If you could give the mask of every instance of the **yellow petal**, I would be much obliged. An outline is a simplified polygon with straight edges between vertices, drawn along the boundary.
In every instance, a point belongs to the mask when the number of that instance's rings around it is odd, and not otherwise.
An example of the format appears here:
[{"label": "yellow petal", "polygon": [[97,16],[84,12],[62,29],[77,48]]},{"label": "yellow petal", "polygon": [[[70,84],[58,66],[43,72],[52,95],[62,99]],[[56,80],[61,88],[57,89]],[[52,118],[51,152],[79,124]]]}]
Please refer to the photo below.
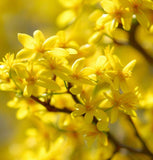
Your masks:
[{"label": "yellow petal", "polygon": [[111,113],[111,123],[113,123],[117,121],[119,112],[117,108],[112,108]]},{"label": "yellow petal", "polygon": [[34,55],[32,54],[36,54],[32,51],[34,50],[28,49],[23,49],[19,51],[16,56],[17,59],[28,59]]},{"label": "yellow petal", "polygon": [[123,25],[123,28],[128,31],[129,29],[130,31],[132,20],[132,16],[125,18],[121,18],[121,21]]},{"label": "yellow petal", "polygon": [[17,74],[20,78],[28,78],[29,76],[28,71],[27,73],[26,66],[22,63],[16,63],[18,64],[14,64],[14,67]]},{"label": "yellow petal", "polygon": [[104,56],[99,56],[96,62],[96,66],[99,67],[99,66],[103,67],[107,60],[108,59]]},{"label": "yellow petal", "polygon": [[17,119],[22,119],[26,117],[28,113],[28,109],[25,107],[23,106],[18,110],[16,115]]},{"label": "yellow petal", "polygon": [[34,39],[30,36],[26,34],[18,33],[18,39],[22,45],[26,48],[30,49],[34,49],[35,47],[34,43]]},{"label": "yellow petal", "polygon": [[94,22],[95,20],[95,23],[97,19],[101,16],[103,12],[99,9],[94,10],[91,14],[90,13],[89,19]]},{"label": "yellow petal", "polygon": [[94,114],[95,116],[98,120],[102,120],[107,121],[107,117],[108,119],[107,115],[103,110],[97,109]]},{"label": "yellow petal", "polygon": [[78,6],[80,3],[81,5],[82,0],[66,0],[62,1],[64,0],[59,0],[59,1],[64,7],[68,8],[72,8]]},{"label": "yellow petal", "polygon": [[23,92],[23,95],[29,97],[31,96],[33,91],[34,85],[26,85]]},{"label": "yellow petal", "polygon": [[113,11],[115,7],[114,3],[112,2],[114,1],[108,0],[102,0],[101,3],[101,5],[105,11],[109,13]]},{"label": "yellow petal", "polygon": [[133,60],[127,64],[123,69],[123,72],[126,73],[133,70],[134,67],[136,63],[136,60]]},{"label": "yellow petal", "polygon": [[112,55],[114,51],[114,47],[111,48],[109,45],[108,47],[106,47],[104,51],[107,58],[110,64],[115,71],[116,69],[116,65],[115,60],[113,55]]},{"label": "yellow petal", "polygon": [[89,123],[91,123],[93,119],[93,113],[91,112],[87,112],[84,117],[86,122]]},{"label": "yellow petal", "polygon": [[74,111],[70,114],[74,117],[83,115],[85,112],[85,110],[76,110]]},{"label": "yellow petal", "polygon": [[135,111],[131,109],[126,109],[124,112],[129,115],[134,117],[138,116],[137,115],[136,111]]},{"label": "yellow petal", "polygon": [[76,49],[68,48],[66,50],[70,55],[74,55],[78,53]]},{"label": "yellow petal", "polygon": [[102,120],[97,123],[97,127],[99,131],[108,131],[109,130],[108,125],[108,121],[104,121]]},{"label": "yellow petal", "polygon": [[67,10],[63,12],[58,16],[57,20],[57,24],[59,27],[63,27],[62,28],[67,26],[68,25],[75,19],[76,15],[74,11],[70,9],[71,10]]},{"label": "yellow petal", "polygon": [[46,39],[43,45],[43,48],[46,50],[52,49],[55,45],[57,41],[57,36],[51,36],[50,38]]},{"label": "yellow petal", "polygon": [[117,28],[119,23],[118,20],[114,19],[111,21],[110,28],[111,32],[112,31]]},{"label": "yellow petal", "polygon": [[143,1],[143,6],[149,9],[153,10],[153,2],[151,1]]},{"label": "yellow petal", "polygon": [[72,94],[76,95],[81,93],[82,89],[82,87],[75,87],[75,86],[71,88],[70,91]]},{"label": "yellow petal", "polygon": [[50,53],[54,55],[54,56],[58,56],[65,57],[69,55],[69,53],[66,49],[60,48],[55,48],[50,51],[47,52]]},{"label": "yellow petal", "polygon": [[45,40],[45,38],[43,34],[40,30],[36,30],[33,34],[34,38],[35,41],[37,46],[41,46]]},{"label": "yellow petal", "polygon": [[121,80],[120,83],[120,87],[123,92],[127,92],[129,88],[129,86],[127,82],[125,81],[127,80]]},{"label": "yellow petal", "polygon": [[58,31],[56,35],[58,36],[58,41],[64,43],[66,42],[66,35],[65,31],[61,30],[62,31]]},{"label": "yellow petal", "polygon": [[73,71],[78,72],[83,68],[84,64],[84,59],[86,58],[80,58],[78,59],[73,63],[72,68]]},{"label": "yellow petal", "polygon": [[113,17],[108,14],[103,14],[96,22],[96,27],[100,29],[100,28],[104,28],[104,26],[107,22],[112,21],[113,18],[111,18]]},{"label": "yellow petal", "polygon": [[136,14],[136,17],[139,23],[146,28],[148,28],[150,24],[148,19],[145,13],[141,11],[138,11],[140,12]]},{"label": "yellow petal", "polygon": [[42,77],[38,80],[37,80],[36,84],[37,84],[45,88],[52,90],[59,90],[60,88],[56,82],[52,80],[43,78]]},{"label": "yellow petal", "polygon": [[88,43],[91,44],[99,42],[101,40],[103,33],[104,32],[98,31],[96,32],[89,38]]},{"label": "yellow petal", "polygon": [[101,133],[98,139],[99,143],[100,141],[102,145],[107,146],[108,144],[108,142],[107,135],[103,133]]}]

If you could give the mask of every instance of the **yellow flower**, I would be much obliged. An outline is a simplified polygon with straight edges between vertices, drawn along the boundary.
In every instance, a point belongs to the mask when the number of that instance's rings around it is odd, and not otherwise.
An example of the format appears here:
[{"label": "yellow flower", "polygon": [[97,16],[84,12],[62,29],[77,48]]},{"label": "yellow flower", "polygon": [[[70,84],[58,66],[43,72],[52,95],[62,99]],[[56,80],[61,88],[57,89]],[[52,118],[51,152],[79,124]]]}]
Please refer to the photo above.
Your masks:
[{"label": "yellow flower", "polygon": [[49,51],[48,54],[44,55],[44,57],[43,58],[39,60],[38,64],[43,66],[44,68],[43,74],[45,74],[47,78],[48,74],[49,75],[55,76],[54,75],[61,77],[60,78],[66,77],[66,74],[70,73],[70,69],[68,67],[68,63],[66,59],[62,56],[56,56],[52,55]]},{"label": "yellow flower", "polygon": [[3,59],[3,62],[0,62],[0,88],[3,90],[15,90],[17,86],[16,81],[19,81],[19,76],[18,78],[15,71],[16,69],[16,67],[19,62],[14,58],[14,54],[7,53]]},{"label": "yellow flower", "polygon": [[41,111],[39,110],[43,111],[45,108],[41,105],[38,103],[34,101],[30,98],[20,97],[21,98],[17,97],[14,97],[12,101],[11,99],[7,104],[9,107],[18,109],[17,113],[16,114],[17,119],[24,119],[26,117],[31,115],[32,114],[36,114],[34,113]]},{"label": "yellow flower", "polygon": [[106,82],[111,84],[111,78],[107,75],[107,71],[109,68],[109,64],[107,60],[106,56],[102,56],[104,55],[98,57],[96,62],[94,66],[93,67],[93,73],[96,75],[98,83],[102,83]]},{"label": "yellow flower", "polygon": [[121,22],[123,26],[123,27],[125,30],[129,30],[131,25],[132,18],[132,14],[129,11],[125,6],[124,1],[125,3],[125,0],[121,1],[122,0],[102,0],[101,5],[104,10],[106,13],[107,14],[103,14],[98,20],[101,24],[101,25],[107,23],[111,23],[109,24],[110,26],[110,30],[112,30],[116,28]]},{"label": "yellow flower", "polygon": [[17,58],[20,59],[34,59],[42,56],[42,54],[43,54],[47,51],[53,49],[55,45],[57,40],[57,36],[52,36],[45,40],[45,38],[42,32],[38,30],[37,30],[33,33],[33,37],[29,36],[30,35],[20,33],[18,34],[18,38],[20,42],[24,47],[24,49],[20,50],[17,54]]},{"label": "yellow flower", "polygon": [[102,103],[103,97],[102,95],[93,95],[93,89],[89,88],[90,89],[82,90],[80,96],[82,98],[83,102],[83,104],[79,104],[79,103],[75,105],[76,110],[72,112],[72,116],[79,116],[83,115],[86,122],[91,124],[95,116],[98,121],[97,124],[97,128],[102,131],[108,131],[108,124],[109,120],[106,113],[101,109],[99,108],[101,101]]},{"label": "yellow flower", "polygon": [[15,63],[14,56],[14,54],[7,53],[3,59],[3,62],[0,62],[0,64],[1,68],[5,69],[6,72],[9,72],[11,68],[12,68],[14,63]]},{"label": "yellow flower", "polygon": [[135,90],[124,93],[120,93],[119,91],[112,89],[111,93],[105,93],[106,99],[107,97],[107,102],[105,102],[105,106],[109,107],[108,108],[107,110],[110,110],[111,114],[111,121],[112,123],[116,121],[118,117],[119,111],[120,111],[127,114],[131,116],[136,116],[136,114],[135,110],[138,103],[138,95],[137,88],[135,88]]},{"label": "yellow flower", "polygon": [[136,17],[139,23],[146,28],[148,28],[150,25],[149,19],[148,19],[146,10],[153,10],[153,2],[150,0],[129,0],[129,7],[130,9]]},{"label": "yellow flower", "polygon": [[66,1],[59,0],[60,3],[66,8],[68,8],[58,16],[57,20],[57,24],[61,27],[65,27],[70,24],[76,19],[77,15],[80,11],[80,9],[82,6],[82,4],[83,0],[70,0],[72,1],[68,0],[64,0]]},{"label": "yellow flower", "polygon": [[131,77],[132,73],[132,71],[136,63],[136,60],[133,60],[130,62],[125,66],[122,65],[119,59],[116,55],[112,55],[112,54],[114,50],[114,48],[107,47],[105,50],[105,54],[113,70],[107,71],[107,74],[111,76],[114,83],[114,87],[117,89],[119,89],[119,88],[123,91],[127,91],[128,89],[127,79]]},{"label": "yellow flower", "polygon": [[10,91],[11,91],[16,89],[16,85],[14,83],[10,78],[10,76],[7,71],[6,73],[3,69],[4,68],[1,68],[3,66],[0,66],[0,86],[0,90],[7,91],[5,90]]},{"label": "yellow flower", "polygon": [[56,45],[56,47],[63,48],[67,50],[69,52],[71,53],[69,54],[77,54],[76,48],[77,50],[79,48],[79,44],[75,41],[71,40],[71,38],[69,34],[70,33],[65,32],[67,31],[60,30],[62,31],[58,31],[56,35],[58,37]]},{"label": "yellow flower", "polygon": [[35,94],[35,91],[36,93],[39,86],[40,86],[50,90],[59,90],[60,88],[57,83],[48,76],[47,78],[46,75],[43,75],[43,70],[41,71],[39,67],[29,63],[25,66],[26,65],[19,65],[19,70],[16,70],[17,73],[19,77],[21,77],[24,81],[21,83],[20,84],[21,88],[23,88],[23,95],[26,96],[30,97],[33,94]]},{"label": "yellow flower", "polygon": [[90,75],[90,73],[89,68],[85,67],[84,66],[84,62],[85,58],[80,58],[76,60],[73,64],[71,68],[71,71],[70,74],[66,77],[65,81],[66,79],[67,81],[77,85],[86,84],[93,85],[94,83],[90,80],[88,76]]},{"label": "yellow flower", "polygon": [[98,146],[106,146],[108,145],[107,134],[98,130],[95,125],[91,124],[85,124],[84,128],[82,128],[81,132],[83,135],[85,139],[85,140],[89,146],[94,145],[92,144],[96,145],[95,144]]}]

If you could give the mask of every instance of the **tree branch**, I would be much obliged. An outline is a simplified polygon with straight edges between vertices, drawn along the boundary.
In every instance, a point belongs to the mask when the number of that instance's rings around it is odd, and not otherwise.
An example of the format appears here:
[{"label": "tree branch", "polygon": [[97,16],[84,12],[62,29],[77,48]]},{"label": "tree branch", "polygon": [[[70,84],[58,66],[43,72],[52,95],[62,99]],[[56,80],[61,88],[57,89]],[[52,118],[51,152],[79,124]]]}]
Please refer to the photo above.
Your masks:
[{"label": "tree branch", "polygon": [[47,110],[47,111],[52,112],[58,112],[69,113],[69,115],[72,111],[66,108],[61,109],[57,108],[54,106],[42,101],[36,97],[32,95],[31,98],[35,101],[44,106]]},{"label": "tree branch", "polygon": [[120,144],[109,132],[108,134],[108,138],[113,142],[116,147],[116,148],[115,152],[120,150],[122,148],[129,150],[127,151],[138,153],[149,154],[145,152],[147,151],[144,150],[133,148],[124,144]]},{"label": "tree branch", "polygon": [[153,65],[153,57],[150,56],[138,42],[137,43],[136,36],[136,31],[139,25],[138,23],[133,23],[131,27],[131,30],[129,32],[129,44],[139,51],[141,52],[141,53],[148,62],[152,65]]},{"label": "tree branch", "polygon": [[128,116],[129,120],[130,121],[132,126],[134,129],[136,136],[138,137],[141,142],[143,146],[143,153],[144,153],[152,157],[153,159],[153,154],[148,148],[146,144],[142,138],[139,134],[135,125],[130,116]]},{"label": "tree branch", "polygon": [[71,94],[71,95],[73,99],[76,103],[81,103],[77,96],[72,94],[70,91],[70,89],[72,86],[72,84],[70,83],[68,83],[67,93]]}]

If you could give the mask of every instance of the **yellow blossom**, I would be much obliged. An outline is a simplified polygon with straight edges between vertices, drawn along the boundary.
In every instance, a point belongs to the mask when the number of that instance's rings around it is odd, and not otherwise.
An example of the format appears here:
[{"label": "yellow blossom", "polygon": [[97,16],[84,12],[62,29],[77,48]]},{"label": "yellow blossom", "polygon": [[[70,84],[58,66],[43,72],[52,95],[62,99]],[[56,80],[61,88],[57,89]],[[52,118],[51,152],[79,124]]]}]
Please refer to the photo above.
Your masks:
[{"label": "yellow blossom", "polygon": [[70,71],[70,69],[69,69],[67,60],[62,56],[55,56],[51,54],[53,53],[48,52],[48,54],[45,54],[43,58],[39,60],[38,64],[43,66],[44,68],[43,74],[47,76],[46,77],[49,75],[55,76],[54,75],[58,76],[62,78],[64,77],[65,79],[67,73],[68,74]]},{"label": "yellow blossom", "polygon": [[105,50],[105,54],[113,70],[108,71],[107,74],[111,76],[113,80],[114,84],[114,86],[116,89],[120,89],[119,88],[124,91],[127,91],[129,86],[128,87],[127,81],[129,77],[130,79],[132,72],[132,71],[135,65],[136,61],[137,60],[133,60],[130,62],[125,66],[122,65],[119,59],[116,55],[112,55],[114,48],[111,48],[111,50],[108,46]]},{"label": "yellow blossom", "polygon": [[119,115],[119,111],[120,111],[127,114],[131,116],[136,116],[136,112],[135,112],[137,104],[138,104],[138,97],[137,93],[138,94],[136,90],[127,92],[125,93],[121,93],[118,91],[113,89],[111,92],[112,93],[105,93],[106,99],[107,97],[107,102],[105,102],[105,106],[109,107],[108,108],[107,110],[110,110],[111,114],[111,121],[112,123],[116,121],[117,120]]},{"label": "yellow blossom", "polygon": [[149,19],[148,19],[146,10],[153,10],[153,2],[150,0],[129,0],[129,7],[130,9],[136,17],[139,23],[143,26],[148,29],[150,25]]},{"label": "yellow blossom", "polygon": [[44,110],[45,108],[41,105],[30,98],[18,97],[14,97],[12,101],[11,99],[7,104],[9,107],[18,109],[18,110],[16,114],[17,119],[24,119],[26,117],[36,113]]},{"label": "yellow blossom", "polygon": [[90,80],[88,76],[89,76],[90,72],[89,74],[89,69],[86,67],[84,67],[84,60],[86,59],[82,58],[80,58],[76,60],[73,64],[71,68],[71,72],[70,73],[67,77],[66,80],[74,84],[79,85],[84,84],[88,84],[93,85],[94,83]]},{"label": "yellow blossom", "polygon": [[99,108],[101,101],[102,103],[103,97],[102,95],[93,95],[93,92],[91,88],[84,90],[81,91],[81,94],[80,94],[83,100],[83,104],[76,104],[75,106],[76,110],[72,112],[72,115],[75,116],[79,116],[83,115],[85,120],[87,123],[91,123],[93,120],[95,116],[98,121],[97,124],[97,128],[102,131],[108,131],[108,123],[109,121],[107,115],[104,111]]},{"label": "yellow blossom", "polygon": [[89,146],[97,144],[95,145],[99,146],[106,146],[108,145],[107,134],[98,130],[95,125],[91,124],[86,124],[85,126],[81,131],[81,132],[83,135],[85,139],[85,140]]},{"label": "yellow blossom", "polygon": [[45,38],[43,34],[40,30],[36,30],[33,34],[33,37],[30,36],[26,34],[20,33],[18,34],[18,38],[21,44],[23,45],[24,49],[20,50],[17,54],[17,58],[21,59],[25,59],[29,58],[34,59],[42,56],[42,54],[49,50],[53,49],[56,43],[57,37],[58,36],[52,36],[48,38],[45,41]]},{"label": "yellow blossom", "polygon": [[59,90],[60,88],[56,82],[49,77],[46,78],[44,74],[43,76],[43,71],[39,70],[40,68],[29,63],[29,64],[26,65],[28,66],[23,65],[19,65],[20,70],[17,70],[17,72],[18,76],[22,78],[24,80],[23,82],[19,84],[23,90],[23,94],[24,96],[28,96],[28,97],[32,95],[37,90],[39,86],[52,90]]},{"label": "yellow blossom", "polygon": [[123,1],[119,0],[102,0],[101,5],[104,10],[107,13],[105,14],[104,14],[97,20],[101,22],[101,24],[110,23],[109,26],[110,24],[110,30],[112,30],[116,28],[121,22],[123,26],[123,27],[125,30],[129,30],[131,25],[132,15],[129,11],[124,5],[124,0]]}]

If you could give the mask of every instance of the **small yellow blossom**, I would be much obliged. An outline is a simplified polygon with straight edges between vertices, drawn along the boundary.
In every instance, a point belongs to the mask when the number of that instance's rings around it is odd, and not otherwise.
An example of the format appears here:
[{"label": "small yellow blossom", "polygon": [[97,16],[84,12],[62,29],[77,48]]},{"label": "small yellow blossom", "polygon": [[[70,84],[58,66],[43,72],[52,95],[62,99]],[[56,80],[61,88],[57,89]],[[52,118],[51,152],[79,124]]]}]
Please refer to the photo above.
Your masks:
[{"label": "small yellow blossom", "polygon": [[37,112],[43,111],[45,108],[41,105],[30,98],[20,97],[15,97],[6,104],[9,106],[9,107],[18,109],[17,113],[16,114],[17,119],[24,119],[26,117],[36,113]]},{"label": "small yellow blossom", "polygon": [[46,74],[46,78],[49,75],[55,76],[54,75],[61,77],[61,78],[66,77],[66,74],[70,73],[70,70],[68,66],[67,65],[68,63],[66,59],[62,56],[55,56],[48,52],[48,54],[44,55],[44,57],[43,58],[39,60],[38,64],[43,66],[44,68],[43,74]]},{"label": "small yellow blossom", "polygon": [[73,64],[71,68],[71,72],[70,73],[67,77],[66,80],[74,84],[79,85],[84,84],[88,84],[93,85],[94,83],[90,80],[88,76],[89,76],[90,72],[89,74],[89,69],[86,67],[84,67],[84,60],[86,59],[82,58],[79,58],[81,59],[77,59]]},{"label": "small yellow blossom", "polygon": [[127,91],[128,89],[127,79],[131,77],[132,71],[136,63],[136,60],[133,60],[130,62],[125,66],[122,65],[119,59],[116,55],[112,55],[114,48],[111,48],[111,50],[108,46],[105,50],[105,54],[113,70],[108,71],[107,74],[112,77],[114,83],[114,87],[117,89],[119,89],[119,88],[124,91]]},{"label": "small yellow blossom", "polygon": [[87,88],[86,90],[82,90],[80,95],[83,99],[83,104],[76,104],[75,106],[76,110],[72,112],[72,115],[75,116],[79,116],[83,115],[86,122],[88,123],[92,123],[92,122],[94,118],[94,117],[98,120],[97,124],[97,128],[102,131],[108,131],[108,123],[109,121],[107,115],[103,110],[99,108],[101,101],[102,103],[103,97],[102,95],[95,95],[94,97],[92,89],[90,87],[87,91]]},{"label": "small yellow blossom", "polygon": [[124,1],[118,0],[102,0],[101,3],[102,8],[103,8],[106,13],[107,14],[104,14],[97,20],[101,22],[101,24],[110,23],[109,26],[110,24],[110,29],[112,30],[116,28],[121,22],[123,26],[123,27],[125,30],[129,30],[131,25],[132,18],[132,14],[129,11],[124,5]]},{"label": "small yellow blossom", "polygon": [[35,92],[39,86],[52,90],[59,90],[60,88],[56,82],[49,77],[46,78],[44,74],[43,76],[43,71],[39,70],[41,68],[34,66],[35,65],[29,63],[26,67],[23,65],[19,66],[20,68],[20,70],[22,66],[22,70],[19,71],[21,72],[17,72],[20,77],[24,80],[22,83],[21,85],[20,83],[21,88],[23,88],[23,95],[26,96],[30,97]]},{"label": "small yellow blossom", "polygon": [[122,112],[127,114],[131,116],[136,116],[136,112],[135,112],[137,104],[138,104],[138,98],[137,94],[139,94],[134,90],[135,91],[130,91],[125,93],[121,93],[118,91],[113,89],[111,93],[105,93],[106,99],[107,97],[107,102],[105,104],[109,109],[107,109],[108,111],[110,108],[111,116],[111,121],[112,123],[116,121],[119,115],[119,111],[123,111]]},{"label": "small yellow blossom", "polygon": [[20,50],[17,54],[17,58],[20,59],[34,59],[42,56],[42,54],[43,54],[47,51],[53,49],[55,45],[57,40],[57,36],[52,36],[45,40],[45,38],[42,32],[38,30],[37,30],[33,33],[33,37],[29,36],[30,35],[20,33],[18,34],[18,38],[20,42],[24,47],[24,49]]},{"label": "small yellow blossom", "polygon": [[148,28],[150,25],[150,24],[149,20],[147,16],[147,12],[145,11],[149,10],[153,10],[153,2],[150,0],[129,0],[129,7],[131,11],[136,17],[139,23],[143,26],[148,29]]},{"label": "small yellow blossom", "polygon": [[85,139],[85,140],[89,146],[97,144],[95,145],[99,146],[106,146],[108,145],[107,134],[98,130],[95,125],[91,124],[86,124],[85,126],[81,131],[81,132],[83,135]]}]

